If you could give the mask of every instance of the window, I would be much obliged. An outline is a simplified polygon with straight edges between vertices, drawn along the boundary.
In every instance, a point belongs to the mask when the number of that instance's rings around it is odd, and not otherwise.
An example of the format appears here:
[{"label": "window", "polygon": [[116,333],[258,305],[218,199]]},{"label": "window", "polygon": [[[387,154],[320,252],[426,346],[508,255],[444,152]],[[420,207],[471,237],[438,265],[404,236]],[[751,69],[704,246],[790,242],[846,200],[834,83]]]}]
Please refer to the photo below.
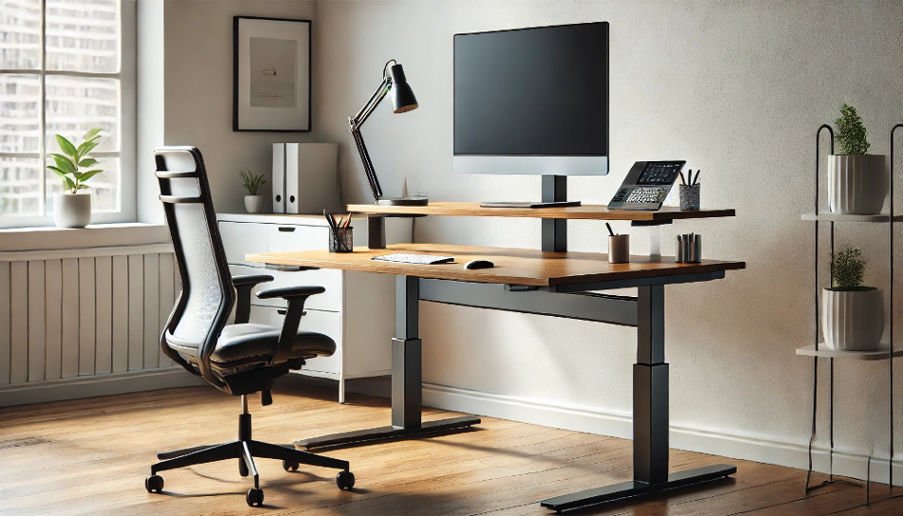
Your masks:
[{"label": "window", "polygon": [[50,153],[58,152],[54,135],[60,133],[75,142],[91,127],[102,127],[103,140],[94,153],[104,171],[89,181],[95,222],[134,221],[134,56],[134,3],[129,0],[0,0],[0,227],[9,227],[51,224],[54,196],[63,191],[59,177],[46,169]]}]

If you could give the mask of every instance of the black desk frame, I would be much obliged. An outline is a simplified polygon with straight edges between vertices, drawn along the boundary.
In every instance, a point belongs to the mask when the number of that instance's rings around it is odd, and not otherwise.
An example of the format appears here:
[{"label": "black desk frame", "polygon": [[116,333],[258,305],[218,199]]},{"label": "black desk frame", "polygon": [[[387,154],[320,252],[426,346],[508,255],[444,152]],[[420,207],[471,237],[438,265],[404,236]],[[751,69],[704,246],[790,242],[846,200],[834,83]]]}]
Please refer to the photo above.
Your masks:
[{"label": "black desk frame", "polygon": [[[309,449],[326,449],[367,444],[406,437],[418,437],[468,429],[481,421],[477,416],[465,416],[427,422],[421,422],[421,340],[419,336],[419,301],[425,301],[592,321],[637,328],[637,360],[633,368],[633,480],[626,482],[555,497],[542,501],[541,505],[557,512],[593,506],[624,499],[633,499],[687,486],[725,478],[737,471],[735,466],[721,464],[669,474],[669,366],[665,361],[665,285],[717,280],[725,276],[724,271],[671,276],[628,281],[614,281],[543,288],[425,279],[409,276],[396,276],[396,336],[393,340],[392,353],[391,426],[329,435],[297,441],[296,445]],[[566,220],[544,219],[542,247],[547,251],[565,251],[567,245]],[[543,177],[543,200],[565,200],[565,183],[562,177]],[[370,248],[385,248],[384,217],[369,217]],[[638,297],[608,295],[591,292],[636,286]]]}]

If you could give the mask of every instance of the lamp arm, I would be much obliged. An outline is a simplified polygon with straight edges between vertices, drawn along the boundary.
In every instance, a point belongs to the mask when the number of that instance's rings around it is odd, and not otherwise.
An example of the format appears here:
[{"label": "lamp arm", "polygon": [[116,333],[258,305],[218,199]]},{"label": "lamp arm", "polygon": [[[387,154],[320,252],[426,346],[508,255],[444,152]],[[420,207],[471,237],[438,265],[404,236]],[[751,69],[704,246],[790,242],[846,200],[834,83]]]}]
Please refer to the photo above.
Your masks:
[{"label": "lamp arm", "polygon": [[370,185],[375,200],[379,201],[383,195],[379,181],[377,177],[369,154],[358,126],[352,124],[351,131],[356,144],[357,149],[365,169],[365,173]]},{"label": "lamp arm", "polygon": [[354,116],[349,119],[349,123],[354,126],[360,126],[367,120],[385,97],[391,88],[391,83],[389,79],[384,77],[383,81],[380,84],[368,100]]}]

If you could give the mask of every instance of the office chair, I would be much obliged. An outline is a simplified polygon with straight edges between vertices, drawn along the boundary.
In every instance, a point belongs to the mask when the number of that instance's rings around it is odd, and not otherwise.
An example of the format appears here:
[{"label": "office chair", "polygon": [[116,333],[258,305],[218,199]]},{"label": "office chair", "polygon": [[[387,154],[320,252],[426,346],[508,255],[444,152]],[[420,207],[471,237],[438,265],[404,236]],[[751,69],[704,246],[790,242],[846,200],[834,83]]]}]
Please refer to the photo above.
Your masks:
[{"label": "office chair", "polygon": [[[281,460],[285,471],[295,471],[302,464],[340,469],[335,481],[340,489],[352,489],[355,480],[347,462],[294,449],[293,445],[275,445],[253,440],[247,395],[260,392],[262,405],[272,404],[271,389],[276,378],[302,367],[307,359],[334,354],[335,342],[323,334],[298,331],[306,298],[326,291],[320,286],[283,287],[261,291],[257,295],[259,299],[284,298],[288,304],[282,329],[249,323],[251,290],[258,284],[274,279],[264,274],[231,278],[217,225],[202,155],[195,147],[162,147],[155,151],[156,171],[166,218],[170,230],[182,284],[182,291],[161,335],[162,350],[171,359],[215,388],[241,398],[237,440],[222,444],[196,447],[157,454],[159,462],[151,466],[151,475],[144,480],[147,492],[161,492],[164,484],[160,471],[237,458],[241,476],[253,475],[254,485],[247,493],[246,502],[252,506],[261,506],[264,497],[253,457]],[[227,324],[234,306],[235,312],[234,324]]]}]

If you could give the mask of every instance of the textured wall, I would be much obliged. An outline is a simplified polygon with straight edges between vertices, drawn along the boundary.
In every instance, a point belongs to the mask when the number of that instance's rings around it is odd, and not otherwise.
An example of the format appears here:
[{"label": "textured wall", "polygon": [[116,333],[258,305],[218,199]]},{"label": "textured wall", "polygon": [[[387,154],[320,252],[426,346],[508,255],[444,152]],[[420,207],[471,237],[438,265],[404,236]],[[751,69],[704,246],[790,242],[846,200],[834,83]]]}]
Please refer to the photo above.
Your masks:
[{"label": "textured wall", "polygon": [[[397,193],[405,176],[412,190],[442,200],[538,199],[538,177],[463,176],[452,173],[452,35],[456,32],[604,20],[611,22],[611,176],[572,179],[571,195],[585,202],[607,203],[634,160],[680,158],[703,170],[703,206],[737,208],[737,218],[679,224],[663,230],[663,240],[670,243],[674,230],[702,233],[707,256],[748,261],[748,269],[714,283],[668,288],[667,357],[671,365],[671,422],[684,427],[800,444],[807,441],[812,362],[794,355],[794,348],[810,343],[813,329],[811,259],[814,243],[810,224],[800,222],[800,214],[811,209],[815,128],[834,119],[845,101],[857,106],[871,133],[874,152],[888,153],[888,129],[903,116],[903,2],[524,1],[318,1],[315,57],[322,64],[313,85],[324,94],[314,108],[321,139],[343,142],[340,163],[346,202],[371,200],[344,121],[370,94],[388,57],[401,61],[420,102],[420,109],[397,117],[384,105],[363,129],[387,196]],[[423,303],[426,381],[613,413],[629,413],[634,331],[600,325]],[[859,452],[886,451],[885,364],[838,364],[838,445]],[[539,245],[539,222],[526,220],[435,219],[416,221],[417,240],[531,247]],[[841,227],[837,239],[864,246],[873,266],[868,278],[875,284],[886,279],[884,227]],[[604,250],[604,227],[598,223],[571,223],[571,247],[576,250]],[[642,231],[632,231],[643,251]]]},{"label": "textured wall", "polygon": [[[270,143],[278,141],[300,142],[317,141],[311,133],[232,132],[232,84],[233,78],[232,17],[237,15],[303,19],[314,19],[315,0],[167,0],[165,6],[165,143],[170,144],[193,144],[203,152],[217,209],[224,212],[244,212],[243,197],[245,193],[239,175],[239,169],[250,168],[269,177],[272,151]],[[318,28],[315,20],[312,29],[316,35]],[[270,184],[264,193],[269,196]]]}]

